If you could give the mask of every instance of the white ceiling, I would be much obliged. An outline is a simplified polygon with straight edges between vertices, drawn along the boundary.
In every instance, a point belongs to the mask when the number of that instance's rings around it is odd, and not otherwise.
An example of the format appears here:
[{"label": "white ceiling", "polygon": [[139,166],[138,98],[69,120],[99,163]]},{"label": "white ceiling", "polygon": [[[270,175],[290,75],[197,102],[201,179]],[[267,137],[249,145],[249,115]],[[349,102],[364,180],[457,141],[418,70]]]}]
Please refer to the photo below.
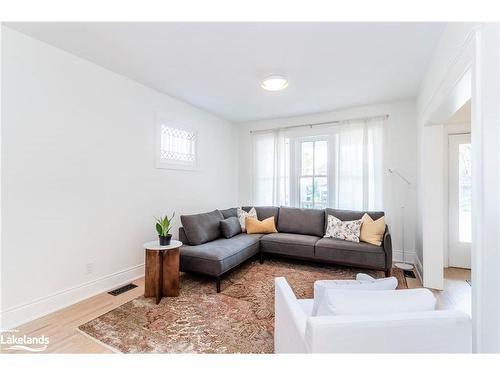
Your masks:
[{"label": "white ceiling", "polygon": [[[354,106],[415,97],[421,80],[444,27],[445,23],[7,23],[10,27],[72,53],[139,82],[235,122],[321,112]],[[260,80],[271,73],[284,74],[289,80],[289,88],[279,92],[267,92],[260,88]]]}]

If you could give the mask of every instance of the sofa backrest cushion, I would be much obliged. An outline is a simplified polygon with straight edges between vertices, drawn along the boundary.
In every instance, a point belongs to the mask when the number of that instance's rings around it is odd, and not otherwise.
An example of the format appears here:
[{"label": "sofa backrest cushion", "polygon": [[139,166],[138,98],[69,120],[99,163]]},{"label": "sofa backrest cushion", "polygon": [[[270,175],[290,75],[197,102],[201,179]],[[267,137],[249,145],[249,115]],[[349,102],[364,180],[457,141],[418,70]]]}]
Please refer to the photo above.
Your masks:
[{"label": "sofa backrest cushion", "polygon": [[275,225],[279,224],[278,223],[279,209],[279,207],[271,206],[244,206],[241,208],[245,211],[249,212],[249,210],[253,207],[255,207],[257,214],[257,218],[261,221],[270,217],[274,216],[275,220]]},{"label": "sofa backrest cushion", "polygon": [[[312,316],[316,316],[321,303],[326,291],[332,289],[343,289],[366,290],[395,290],[398,285],[398,281],[396,277],[392,277],[377,279],[364,274],[357,274],[357,280],[318,280],[314,282],[314,298]],[[359,280],[358,276],[363,275]]]},{"label": "sofa backrest cushion", "polygon": [[304,209],[288,207],[280,207],[278,221],[278,231],[280,232],[302,234],[322,237],[324,235],[325,227],[325,215],[323,210],[313,209]]},{"label": "sofa backrest cushion", "polygon": [[225,238],[230,238],[240,233],[241,233],[241,227],[239,221],[237,217],[232,216],[220,221],[220,227],[222,234]]},{"label": "sofa backrest cushion", "polygon": [[219,210],[213,210],[215,211],[205,213],[190,215],[181,215],[181,220],[185,233],[190,245],[199,245],[216,239],[221,237],[220,225],[220,221],[225,219]]},{"label": "sofa backrest cushion", "polygon": [[234,208],[230,208],[221,210],[219,210],[222,214],[224,217],[224,219],[226,219],[230,217],[237,217],[237,209],[235,206]]},{"label": "sofa backrest cushion", "polygon": [[386,215],[383,211],[361,211],[343,210],[337,209],[327,208],[324,210],[325,220],[325,232],[326,228],[328,215],[332,215],[342,221],[349,221],[358,220],[362,219],[363,216],[366,212],[374,221]]},{"label": "sofa backrest cushion", "polygon": [[421,288],[416,289],[382,290],[329,289],[325,290],[318,307],[316,316],[333,315],[371,315],[401,313],[429,311],[435,310],[436,300],[432,292],[427,289]]}]

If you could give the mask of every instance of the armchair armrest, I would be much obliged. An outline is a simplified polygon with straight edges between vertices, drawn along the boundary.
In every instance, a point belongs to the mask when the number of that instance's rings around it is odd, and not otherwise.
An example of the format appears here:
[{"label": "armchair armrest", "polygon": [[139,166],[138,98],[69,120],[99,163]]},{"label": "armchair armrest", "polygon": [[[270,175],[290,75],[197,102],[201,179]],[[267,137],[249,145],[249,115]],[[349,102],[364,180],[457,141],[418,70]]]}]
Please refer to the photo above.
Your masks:
[{"label": "armchair armrest", "polygon": [[472,333],[470,316],[460,311],[448,310],[431,310],[433,311],[399,313],[376,315],[339,315],[312,317],[308,319],[305,334],[308,352],[317,353],[471,353]]},{"label": "armchair armrest", "polygon": [[275,353],[306,353],[305,338],[304,338],[307,319],[306,314],[299,304],[297,299],[291,288],[284,277],[277,277],[275,280],[275,320],[274,339]]}]

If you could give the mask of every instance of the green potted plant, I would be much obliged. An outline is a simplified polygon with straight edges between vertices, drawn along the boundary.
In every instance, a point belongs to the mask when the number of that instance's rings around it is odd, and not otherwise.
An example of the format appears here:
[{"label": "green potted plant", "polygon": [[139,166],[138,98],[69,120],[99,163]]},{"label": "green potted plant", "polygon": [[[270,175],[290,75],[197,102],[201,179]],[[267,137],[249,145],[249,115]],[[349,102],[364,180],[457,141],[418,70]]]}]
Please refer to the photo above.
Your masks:
[{"label": "green potted plant", "polygon": [[169,233],[172,227],[172,221],[175,215],[175,211],[170,219],[168,216],[161,217],[159,218],[155,217],[156,223],[155,227],[159,236],[159,240],[160,246],[166,246],[170,245],[172,235]]}]

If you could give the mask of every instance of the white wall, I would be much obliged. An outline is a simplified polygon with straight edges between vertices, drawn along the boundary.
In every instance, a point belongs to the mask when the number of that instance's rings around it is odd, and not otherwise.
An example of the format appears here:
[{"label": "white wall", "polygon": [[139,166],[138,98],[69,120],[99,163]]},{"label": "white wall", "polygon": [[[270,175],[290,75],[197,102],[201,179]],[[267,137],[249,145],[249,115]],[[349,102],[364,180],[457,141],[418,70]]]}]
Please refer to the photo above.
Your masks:
[{"label": "white wall", "polygon": [[[141,244],[156,237],[152,216],[177,211],[177,215],[234,206],[237,200],[235,137],[232,124],[63,51],[3,27],[2,46],[2,264],[1,275],[2,297],[2,328],[13,326],[134,278],[143,274],[144,253]],[[155,118],[160,111],[172,120],[197,128],[200,139],[200,172],[155,169]],[[93,262],[92,274],[87,274],[86,266]]]},{"label": "white wall", "polygon": [[[443,137],[443,123],[465,103],[470,97],[471,66],[474,53],[474,31],[479,25],[471,23],[449,23],[446,28],[439,42],[426,74],[421,84],[417,99],[418,165],[417,192],[417,224],[416,251],[418,270],[422,275],[424,286],[439,289],[443,288],[443,248],[446,244],[445,240],[444,193],[434,194],[439,189],[444,189],[443,176],[436,181],[437,175],[444,176],[444,171],[442,143],[435,143],[435,137]],[[432,129],[436,125],[441,129]]]},{"label": "white wall", "polygon": [[498,23],[485,24],[449,24],[443,35],[422,85],[417,100],[420,165],[419,170],[418,208],[417,254],[424,261],[424,286],[432,287],[439,284],[438,276],[440,271],[435,265],[442,261],[442,255],[432,247],[432,233],[426,231],[423,222],[435,219],[433,213],[432,199],[426,192],[431,179],[426,178],[427,166],[425,162],[426,154],[432,151],[427,143],[425,134],[432,130],[432,124],[439,123],[446,113],[453,114],[453,107],[460,107],[464,96],[456,93],[461,91],[463,79],[470,73],[472,105],[471,136],[472,140],[472,208],[473,212],[472,231],[472,295],[473,351],[478,352],[500,352],[500,271],[500,239],[498,210],[500,206],[500,113],[500,27]]},{"label": "white wall", "polygon": [[472,112],[471,134],[472,154],[472,208],[473,212],[472,235],[472,306],[473,328],[473,346],[475,351],[487,353],[500,353],[500,278],[500,220],[499,216],[500,202],[500,38],[500,23],[486,23],[475,34],[475,51],[473,67]]},{"label": "white wall", "polygon": [[[405,199],[404,195],[408,194],[405,206],[406,213],[405,240],[405,249],[407,253],[407,260],[413,262],[413,256],[415,248],[415,210],[416,196],[415,185],[417,161],[416,156],[417,149],[416,136],[416,114],[415,101],[409,100],[347,109],[331,112],[304,116],[256,121],[236,124],[239,134],[239,203],[244,205],[253,203],[253,181],[252,166],[253,162],[251,130],[269,129],[302,124],[358,118],[366,116],[389,115],[386,125],[384,145],[384,162],[385,166],[384,181],[384,209],[386,213],[387,221],[391,228],[393,239],[394,259],[401,259],[402,241],[401,231],[402,227],[401,206]],[[396,168],[412,182],[413,186],[408,190],[407,185],[396,176],[387,172],[387,168]]]}]

